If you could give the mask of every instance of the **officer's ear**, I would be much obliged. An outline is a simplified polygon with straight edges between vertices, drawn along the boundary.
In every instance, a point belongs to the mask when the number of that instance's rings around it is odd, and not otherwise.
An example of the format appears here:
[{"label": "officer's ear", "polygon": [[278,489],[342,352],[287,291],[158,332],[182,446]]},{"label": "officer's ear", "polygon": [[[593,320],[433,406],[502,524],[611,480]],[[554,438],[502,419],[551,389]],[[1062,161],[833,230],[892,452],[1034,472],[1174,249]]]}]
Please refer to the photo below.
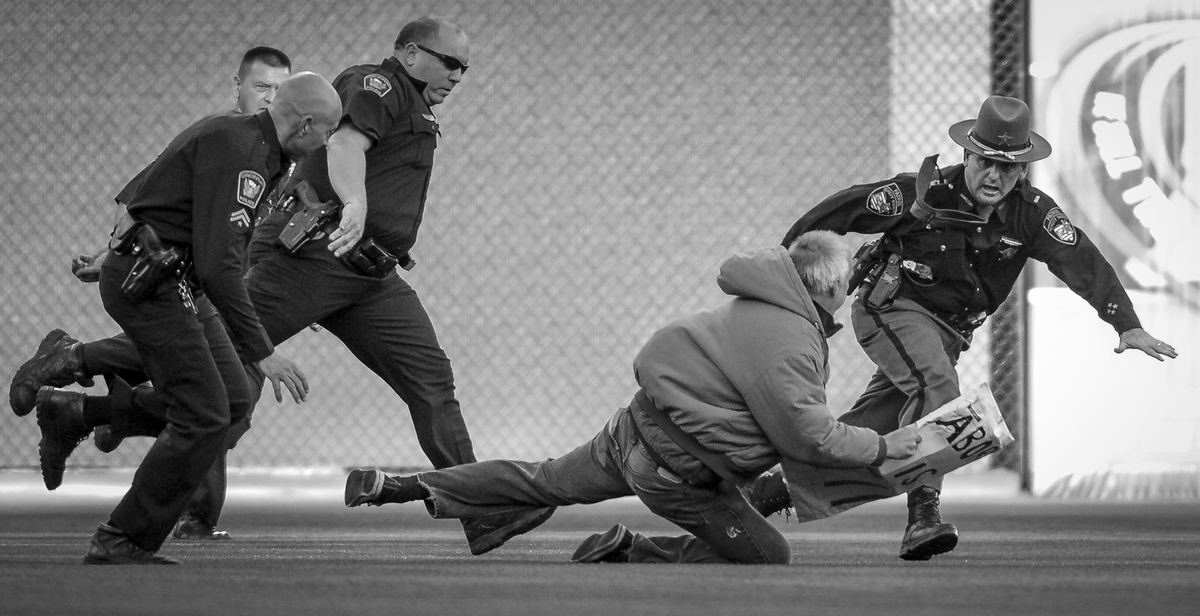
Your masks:
[{"label": "officer's ear", "polygon": [[410,42],[406,44],[399,46],[394,49],[395,56],[407,67],[412,67],[415,63],[418,49],[415,44]]}]

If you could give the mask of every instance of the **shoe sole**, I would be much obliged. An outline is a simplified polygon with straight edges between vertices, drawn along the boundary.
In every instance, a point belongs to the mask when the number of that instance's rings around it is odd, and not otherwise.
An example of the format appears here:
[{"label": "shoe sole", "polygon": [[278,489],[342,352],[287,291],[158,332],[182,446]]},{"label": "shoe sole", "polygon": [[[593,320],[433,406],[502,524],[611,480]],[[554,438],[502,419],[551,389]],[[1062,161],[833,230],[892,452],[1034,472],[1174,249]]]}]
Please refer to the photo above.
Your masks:
[{"label": "shoe sole", "polygon": [[173,533],[172,536],[175,540],[183,541],[196,542],[213,541],[220,542],[232,540],[232,536],[226,531],[214,531],[208,534],[182,533]]},{"label": "shoe sole", "polygon": [[899,555],[902,560],[913,561],[926,561],[932,559],[933,556],[943,554],[952,551],[957,546],[958,540],[958,535],[954,532],[949,532],[935,536],[917,545],[910,548]]},{"label": "shoe sole", "polygon": [[82,562],[87,565],[180,565],[181,561],[162,556],[156,556],[152,559],[124,560],[115,560],[93,556],[89,554],[83,557]]},{"label": "shoe sole", "polygon": [[18,385],[24,385],[23,381],[27,376],[30,364],[40,359],[64,338],[69,335],[61,329],[54,329],[45,336],[39,345],[34,357],[26,361],[19,367],[10,384],[9,395],[10,407],[18,417],[26,416],[37,407],[22,408],[18,403],[15,391]]},{"label": "shoe sole", "polygon": [[364,504],[371,505],[381,492],[384,481],[384,474],[376,469],[352,469],[347,477],[344,495],[344,502],[346,507],[354,507]]}]

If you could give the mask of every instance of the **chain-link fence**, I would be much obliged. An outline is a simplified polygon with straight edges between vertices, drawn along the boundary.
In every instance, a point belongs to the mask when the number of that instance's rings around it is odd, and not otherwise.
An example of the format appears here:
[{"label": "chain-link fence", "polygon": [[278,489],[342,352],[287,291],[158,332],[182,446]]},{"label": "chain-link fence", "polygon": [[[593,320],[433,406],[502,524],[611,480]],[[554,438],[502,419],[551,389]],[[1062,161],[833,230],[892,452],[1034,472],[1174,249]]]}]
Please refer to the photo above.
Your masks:
[{"label": "chain-link fence", "polygon": [[[0,48],[6,92],[0,110],[16,130],[0,153],[0,174],[8,191],[0,233],[0,373],[8,379],[50,328],[59,327],[84,340],[114,334],[94,287],[75,282],[66,269],[72,253],[95,249],[106,237],[112,195],[183,127],[203,115],[231,107],[235,66],[245,48],[263,43],[288,50],[298,67],[333,77],[343,66],[385,58],[402,22],[432,11],[459,22],[472,38],[471,72],[439,112],[442,134],[414,271],[404,275],[421,294],[455,367],[458,394],[480,458],[556,456],[594,433],[635,391],[630,362],[643,340],[668,320],[722,301],[714,281],[718,263],[733,251],[778,242],[790,224],[821,198],[847,185],[912,169],[931,151],[958,160],[945,127],[974,113],[991,86],[990,3],[985,0],[939,3],[916,0],[754,0],[357,2],[76,2],[25,0],[0,4]],[[304,367],[314,391],[305,405],[277,404],[267,394],[254,414],[254,428],[229,459],[232,466],[425,465],[403,403],[326,332],[305,331],[279,349]],[[834,337],[830,399],[833,409],[848,409],[873,371],[850,334]],[[0,466],[36,467],[38,433],[33,419],[0,412]],[[1012,370],[1017,351],[996,352],[985,330],[960,365],[964,384]],[[131,466],[145,452],[146,441],[104,456],[86,444],[70,459],[73,465]]]}]

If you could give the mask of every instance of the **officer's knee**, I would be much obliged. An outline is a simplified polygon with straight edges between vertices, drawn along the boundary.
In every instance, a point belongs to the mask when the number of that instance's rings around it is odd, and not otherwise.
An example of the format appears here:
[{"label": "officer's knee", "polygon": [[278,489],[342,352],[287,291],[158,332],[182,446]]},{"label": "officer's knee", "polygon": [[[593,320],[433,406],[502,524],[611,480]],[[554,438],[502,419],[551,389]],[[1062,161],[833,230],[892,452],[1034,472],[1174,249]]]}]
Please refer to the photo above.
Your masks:
[{"label": "officer's knee", "polygon": [[229,425],[236,426],[247,419],[252,409],[252,404],[245,402],[234,402],[230,404]]},{"label": "officer's knee", "polygon": [[250,430],[250,417],[248,416],[241,421],[231,425],[226,435],[226,445],[227,449],[231,450],[235,448],[241,437],[245,435]]}]

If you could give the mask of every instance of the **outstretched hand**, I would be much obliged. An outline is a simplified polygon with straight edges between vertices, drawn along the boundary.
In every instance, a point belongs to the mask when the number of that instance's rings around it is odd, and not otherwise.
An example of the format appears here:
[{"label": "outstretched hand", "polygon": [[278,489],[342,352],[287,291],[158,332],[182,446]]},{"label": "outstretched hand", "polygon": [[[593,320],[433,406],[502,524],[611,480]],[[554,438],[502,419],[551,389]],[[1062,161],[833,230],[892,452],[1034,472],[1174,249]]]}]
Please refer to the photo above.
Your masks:
[{"label": "outstretched hand", "polygon": [[282,387],[286,387],[297,404],[305,400],[309,390],[308,384],[305,376],[295,363],[277,353],[274,353],[258,363],[258,367],[263,373],[266,379],[270,380],[277,402],[283,403]]},{"label": "outstretched hand", "polygon": [[1114,353],[1121,353],[1128,349],[1136,349],[1160,361],[1164,361],[1164,357],[1175,359],[1178,355],[1174,347],[1156,338],[1141,328],[1134,328],[1121,333],[1118,347],[1114,349]]}]

